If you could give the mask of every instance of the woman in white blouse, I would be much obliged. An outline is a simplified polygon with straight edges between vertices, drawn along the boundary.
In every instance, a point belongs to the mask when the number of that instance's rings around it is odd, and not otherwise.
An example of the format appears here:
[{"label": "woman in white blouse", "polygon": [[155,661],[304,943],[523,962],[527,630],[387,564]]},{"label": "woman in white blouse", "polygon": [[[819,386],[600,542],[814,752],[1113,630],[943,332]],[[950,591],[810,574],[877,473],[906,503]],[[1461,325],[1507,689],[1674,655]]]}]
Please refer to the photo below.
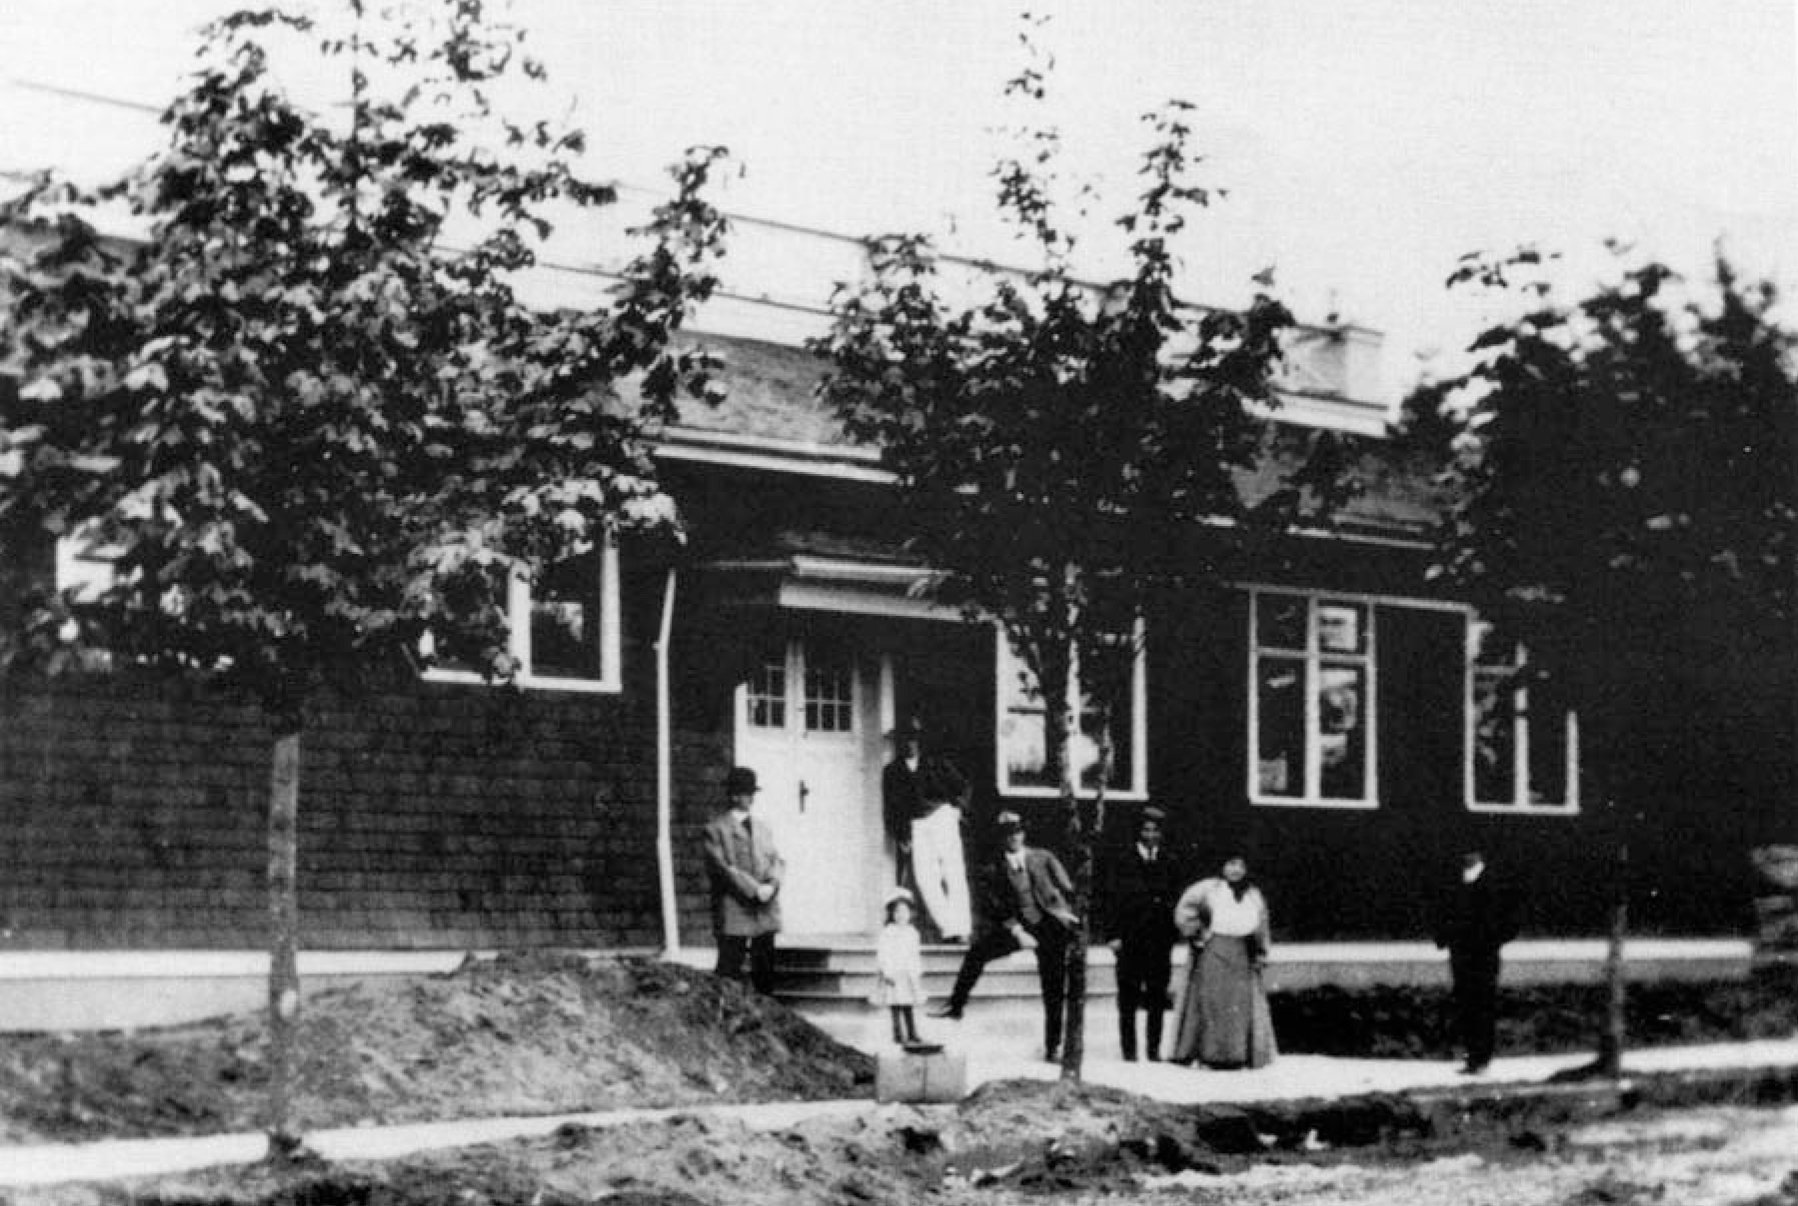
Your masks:
[{"label": "woman in white blouse", "polygon": [[1172,1056],[1174,1062],[1218,1068],[1259,1068],[1272,1062],[1277,1052],[1262,975],[1270,945],[1269,913],[1264,895],[1249,879],[1246,860],[1236,855],[1225,861],[1221,877],[1204,878],[1187,888],[1175,906],[1175,924],[1190,944],[1189,974]]}]

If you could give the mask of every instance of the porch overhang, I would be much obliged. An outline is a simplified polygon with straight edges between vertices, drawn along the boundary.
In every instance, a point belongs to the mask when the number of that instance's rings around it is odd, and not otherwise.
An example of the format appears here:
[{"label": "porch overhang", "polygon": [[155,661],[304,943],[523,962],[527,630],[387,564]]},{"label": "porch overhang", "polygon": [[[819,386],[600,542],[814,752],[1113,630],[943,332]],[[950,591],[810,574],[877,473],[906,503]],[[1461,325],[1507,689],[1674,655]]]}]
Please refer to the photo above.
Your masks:
[{"label": "porch overhang", "polygon": [[713,597],[728,605],[776,608],[917,620],[959,621],[964,618],[959,608],[934,600],[929,594],[943,575],[927,567],[866,557],[795,553],[769,557],[719,559],[704,563],[698,569],[710,580]]}]

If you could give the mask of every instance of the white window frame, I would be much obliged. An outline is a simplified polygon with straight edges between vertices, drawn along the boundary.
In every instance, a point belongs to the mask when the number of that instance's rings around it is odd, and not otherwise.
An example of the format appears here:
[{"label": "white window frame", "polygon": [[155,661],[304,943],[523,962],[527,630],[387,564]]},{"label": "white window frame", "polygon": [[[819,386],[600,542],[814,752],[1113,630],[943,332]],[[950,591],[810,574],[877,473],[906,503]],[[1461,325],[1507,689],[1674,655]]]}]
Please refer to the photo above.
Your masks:
[{"label": "white window frame", "polygon": [[[995,779],[1000,795],[1021,798],[1056,798],[1060,788],[1013,783],[1003,735],[1010,703],[1029,670],[1012,646],[1002,625],[994,623],[996,684],[994,741]],[[1149,798],[1148,776],[1146,654],[1143,620],[1137,620],[1133,636],[1136,650],[1130,689],[1131,705],[1131,756],[1128,787],[1106,789],[1105,798],[1122,801],[1145,801]],[[1076,782],[1076,790],[1083,796],[1097,796],[1097,789],[1083,790]],[[1078,692],[1077,665],[1073,677]],[[1046,711],[1044,721],[1046,739]]]},{"label": "white window frame", "polygon": [[847,674],[848,698],[832,701],[832,705],[845,710],[847,728],[808,728],[806,712],[809,694],[808,676],[815,664],[831,665],[829,658],[815,656],[815,650],[803,640],[789,639],[783,643],[781,657],[783,668],[782,723],[778,725],[759,725],[751,722],[751,682],[738,682],[735,693],[735,722],[739,730],[771,735],[782,734],[812,742],[849,744],[861,741],[864,727],[862,715],[863,690],[853,657],[845,658],[839,667]]},{"label": "white window frame", "polygon": [[[1579,733],[1577,713],[1569,709],[1561,717],[1565,728],[1563,780],[1566,798],[1558,804],[1530,800],[1531,735],[1532,715],[1526,686],[1512,692],[1512,779],[1514,799],[1510,802],[1482,801],[1477,798],[1476,752],[1477,748],[1479,655],[1484,637],[1492,627],[1469,611],[1465,633],[1464,726],[1464,804],[1468,812],[1501,815],[1530,816],[1574,816],[1580,813],[1579,788]],[[1527,649],[1518,644],[1513,655],[1517,668],[1527,666]]]},{"label": "white window frame", "polygon": [[[601,673],[594,677],[539,675],[532,672],[531,623],[532,583],[523,570],[516,570],[509,576],[507,596],[507,651],[521,669],[511,682],[525,689],[582,693],[619,693],[622,689],[622,643],[618,548],[609,540],[600,549],[601,576],[599,606]],[[483,684],[488,680],[474,671],[433,666],[423,676],[431,682]],[[428,633],[424,643],[428,655],[432,644]]]},{"label": "white window frame", "polygon": [[[1245,763],[1246,792],[1251,803],[1258,806],[1370,811],[1380,808],[1377,657],[1377,618],[1379,599],[1345,592],[1249,587],[1250,602],[1247,650],[1247,696],[1248,736]],[[1260,663],[1263,655],[1302,660],[1304,667],[1303,695],[1305,711],[1303,790],[1299,795],[1276,795],[1263,792],[1260,786]],[[1365,695],[1361,705],[1365,716],[1363,794],[1361,798],[1324,797],[1320,792],[1323,766],[1322,734],[1315,685],[1324,660],[1355,662],[1365,671]],[[1264,647],[1260,641],[1261,599],[1274,596],[1304,599],[1306,606],[1306,649]],[[1366,617],[1364,651],[1355,654],[1323,651],[1318,645],[1316,611],[1320,604],[1348,603],[1363,608]]]}]

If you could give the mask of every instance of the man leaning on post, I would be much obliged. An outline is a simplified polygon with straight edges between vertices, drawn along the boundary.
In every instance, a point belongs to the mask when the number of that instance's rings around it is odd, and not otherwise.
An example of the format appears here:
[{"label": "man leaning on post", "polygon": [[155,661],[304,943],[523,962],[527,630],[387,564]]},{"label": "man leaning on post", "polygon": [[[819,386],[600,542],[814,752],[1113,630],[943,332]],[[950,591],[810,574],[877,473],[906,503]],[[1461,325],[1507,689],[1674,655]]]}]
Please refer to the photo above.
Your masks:
[{"label": "man leaning on post", "polygon": [[1069,875],[1052,852],[1027,845],[1023,822],[1017,813],[1007,810],[1000,813],[995,821],[1004,841],[1003,850],[983,861],[981,924],[962,962],[949,1000],[931,1016],[960,1019],[986,963],[1023,948],[1035,951],[1044,1008],[1044,1058],[1053,1063],[1059,1056],[1068,951],[1078,920],[1067,901],[1074,889]]}]

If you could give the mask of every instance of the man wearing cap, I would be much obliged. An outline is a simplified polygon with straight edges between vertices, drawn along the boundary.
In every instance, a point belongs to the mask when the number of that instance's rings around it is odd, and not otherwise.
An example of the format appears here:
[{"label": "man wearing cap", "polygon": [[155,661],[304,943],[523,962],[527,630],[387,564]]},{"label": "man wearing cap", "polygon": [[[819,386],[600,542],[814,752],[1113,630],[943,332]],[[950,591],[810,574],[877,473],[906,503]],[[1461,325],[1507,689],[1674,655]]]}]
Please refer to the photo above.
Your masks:
[{"label": "man wearing cap", "polygon": [[1044,1008],[1045,1059],[1056,1060],[1060,1046],[1068,948],[1078,920],[1067,901],[1074,888],[1066,870],[1051,852],[1027,845],[1023,823],[1017,813],[1008,810],[1000,813],[995,822],[1005,842],[1002,850],[988,862],[982,877],[982,923],[963,960],[948,1001],[931,1016],[959,1019],[986,964],[1020,949],[1031,948],[1036,956]]},{"label": "man wearing cap", "polygon": [[971,794],[967,780],[945,759],[924,757],[921,725],[915,720],[893,733],[897,756],[882,770],[883,813],[886,827],[894,845],[898,880],[903,885],[909,873],[923,907],[945,942],[965,942],[971,929],[971,909],[961,828],[963,813]]},{"label": "man wearing cap", "polygon": [[707,824],[704,833],[704,847],[710,882],[714,925],[718,952],[716,974],[740,980],[746,979],[757,992],[772,994],[774,982],[774,937],[781,925],[778,897],[785,866],[766,823],[753,821],[751,813],[758,787],[756,772],[746,767],[733,767],[725,779],[728,807]]},{"label": "man wearing cap", "polygon": [[1173,914],[1185,880],[1163,844],[1165,812],[1151,805],[1140,812],[1134,842],[1113,851],[1104,866],[1099,902],[1104,928],[1115,956],[1120,1049],[1126,1062],[1137,1059],[1135,1016],[1139,1010],[1144,1014],[1144,1051],[1149,1061],[1159,1060],[1171,969],[1171,952],[1177,937]]}]

